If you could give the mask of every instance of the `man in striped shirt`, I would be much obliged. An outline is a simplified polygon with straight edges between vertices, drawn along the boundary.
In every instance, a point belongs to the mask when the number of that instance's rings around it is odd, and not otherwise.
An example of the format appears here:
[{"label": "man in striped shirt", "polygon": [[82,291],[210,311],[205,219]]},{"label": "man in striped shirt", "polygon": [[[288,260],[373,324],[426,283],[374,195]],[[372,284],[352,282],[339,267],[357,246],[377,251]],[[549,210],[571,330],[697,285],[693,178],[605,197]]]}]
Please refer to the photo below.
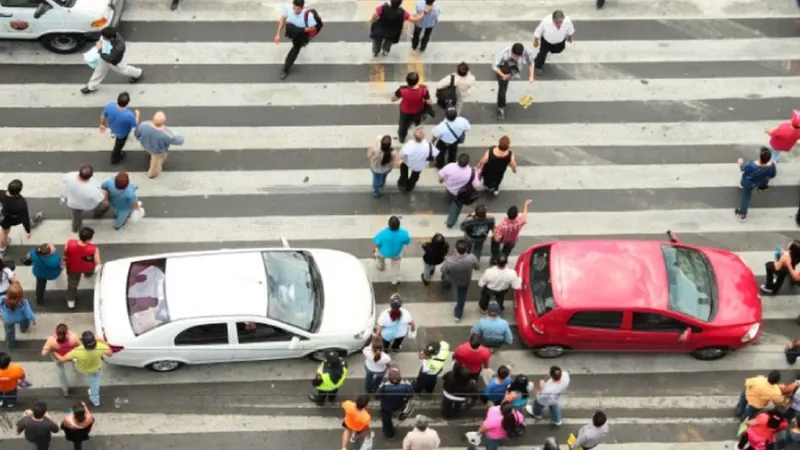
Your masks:
[{"label": "man in striped shirt", "polygon": [[493,238],[491,244],[491,258],[490,262],[493,266],[501,253],[508,257],[515,246],[518,240],[520,232],[527,222],[528,207],[532,202],[532,200],[526,200],[521,214],[516,206],[511,206],[507,211],[507,216],[493,231]]}]

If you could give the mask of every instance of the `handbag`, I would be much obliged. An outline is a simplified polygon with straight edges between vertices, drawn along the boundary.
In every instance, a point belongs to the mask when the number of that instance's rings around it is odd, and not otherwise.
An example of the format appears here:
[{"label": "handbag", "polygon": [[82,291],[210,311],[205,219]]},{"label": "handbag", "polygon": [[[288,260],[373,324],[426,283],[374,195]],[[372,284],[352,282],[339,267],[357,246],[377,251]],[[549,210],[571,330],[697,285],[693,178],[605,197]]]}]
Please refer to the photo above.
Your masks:
[{"label": "handbag", "polygon": [[445,122],[445,124],[448,129],[453,136],[457,139],[457,143],[462,145],[465,141],[466,131],[461,134],[460,136],[455,133],[447,122]]},{"label": "handbag", "polygon": [[145,210],[143,206],[142,202],[138,202],[139,208],[132,211],[129,217],[129,220],[134,223],[139,222],[145,215]]},{"label": "handbag", "polygon": [[436,91],[437,103],[441,108],[446,109],[454,106],[457,101],[457,91],[454,83],[455,75],[451,74],[450,80],[450,84],[445,88],[441,88]]},{"label": "handbag", "polygon": [[467,184],[460,188],[456,196],[456,200],[463,205],[469,205],[475,202],[479,198],[480,194],[475,188],[473,184],[476,174],[475,170],[471,168],[471,175],[469,180]]}]

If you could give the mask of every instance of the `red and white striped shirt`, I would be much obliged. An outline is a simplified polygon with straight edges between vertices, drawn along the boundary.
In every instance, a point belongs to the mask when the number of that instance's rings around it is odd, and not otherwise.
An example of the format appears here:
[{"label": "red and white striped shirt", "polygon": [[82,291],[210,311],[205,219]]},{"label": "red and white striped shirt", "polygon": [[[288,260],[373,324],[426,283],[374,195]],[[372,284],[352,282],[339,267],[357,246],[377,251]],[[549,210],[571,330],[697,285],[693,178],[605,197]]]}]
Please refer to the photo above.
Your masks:
[{"label": "red and white striped shirt", "polygon": [[496,227],[493,235],[496,241],[503,244],[510,244],[516,242],[522,229],[527,222],[527,218],[523,216],[517,216],[514,220],[506,218]]}]

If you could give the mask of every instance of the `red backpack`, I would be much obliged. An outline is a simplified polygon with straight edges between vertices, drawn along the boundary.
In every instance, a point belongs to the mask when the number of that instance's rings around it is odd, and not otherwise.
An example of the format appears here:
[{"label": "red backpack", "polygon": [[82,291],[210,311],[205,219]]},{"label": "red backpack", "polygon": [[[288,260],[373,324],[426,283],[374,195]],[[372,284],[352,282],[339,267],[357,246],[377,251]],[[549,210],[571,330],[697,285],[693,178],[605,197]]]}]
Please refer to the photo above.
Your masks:
[{"label": "red backpack", "polygon": [[307,9],[304,13],[304,20],[307,25],[308,23],[309,14],[313,15],[313,17],[316,23],[315,27],[310,31],[308,33],[309,37],[313,38],[320,32],[324,25],[321,18],[315,9]]}]

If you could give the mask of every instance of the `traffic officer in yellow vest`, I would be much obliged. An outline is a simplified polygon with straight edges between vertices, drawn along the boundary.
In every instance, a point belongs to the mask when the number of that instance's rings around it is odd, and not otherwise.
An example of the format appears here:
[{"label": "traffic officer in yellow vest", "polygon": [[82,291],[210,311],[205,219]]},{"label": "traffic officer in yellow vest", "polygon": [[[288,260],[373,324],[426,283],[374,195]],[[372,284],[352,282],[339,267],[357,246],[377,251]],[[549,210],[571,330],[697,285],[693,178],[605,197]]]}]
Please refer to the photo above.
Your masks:
[{"label": "traffic officer in yellow vest", "polygon": [[443,371],[445,364],[451,356],[451,352],[449,344],[446,341],[430,342],[424,350],[420,352],[420,357],[422,362],[417,379],[415,383],[415,393],[433,393],[437,382],[438,375]]},{"label": "traffic officer in yellow vest", "polygon": [[318,366],[316,377],[312,380],[312,384],[316,389],[316,394],[309,394],[309,398],[319,406],[323,406],[327,400],[335,402],[338,391],[344,383],[347,376],[348,370],[346,362],[335,352],[331,352],[326,355],[326,360]]}]

